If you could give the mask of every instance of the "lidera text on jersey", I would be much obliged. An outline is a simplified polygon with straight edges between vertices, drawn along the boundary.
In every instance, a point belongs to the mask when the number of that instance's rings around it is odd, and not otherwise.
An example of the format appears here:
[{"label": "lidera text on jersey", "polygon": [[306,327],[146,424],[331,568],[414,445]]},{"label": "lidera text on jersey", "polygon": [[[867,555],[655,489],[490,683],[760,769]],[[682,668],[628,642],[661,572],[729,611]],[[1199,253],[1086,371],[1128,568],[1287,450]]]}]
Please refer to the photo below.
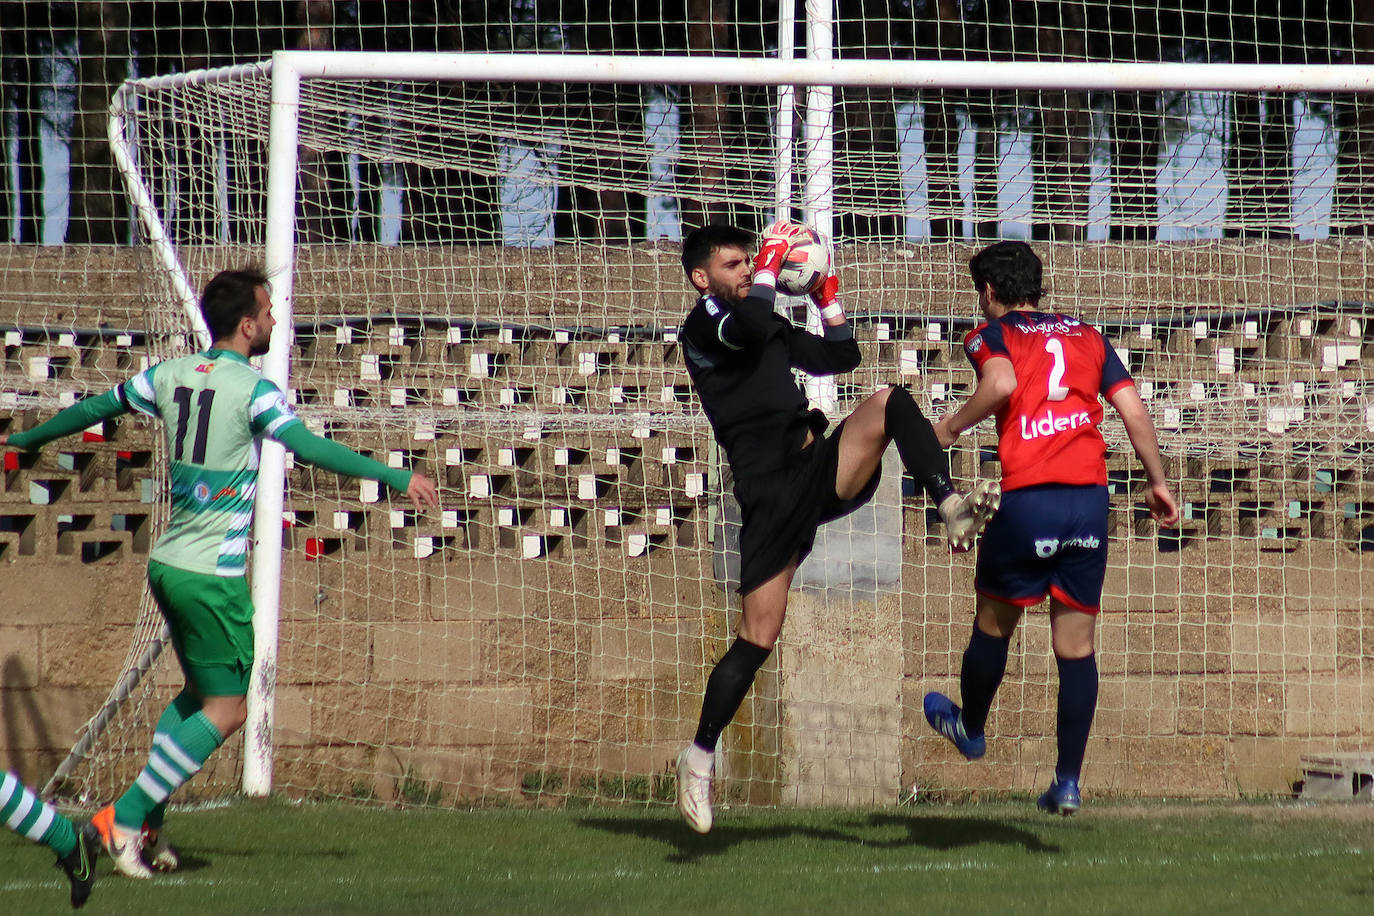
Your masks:
[{"label": "lidera text on jersey", "polygon": [[1092,421],[1088,412],[1080,411],[1064,416],[1056,415],[1053,409],[1047,409],[1044,415],[1036,419],[1020,418],[1021,436],[1025,440],[1051,436],[1066,430],[1076,429],[1081,426],[1091,425]]}]

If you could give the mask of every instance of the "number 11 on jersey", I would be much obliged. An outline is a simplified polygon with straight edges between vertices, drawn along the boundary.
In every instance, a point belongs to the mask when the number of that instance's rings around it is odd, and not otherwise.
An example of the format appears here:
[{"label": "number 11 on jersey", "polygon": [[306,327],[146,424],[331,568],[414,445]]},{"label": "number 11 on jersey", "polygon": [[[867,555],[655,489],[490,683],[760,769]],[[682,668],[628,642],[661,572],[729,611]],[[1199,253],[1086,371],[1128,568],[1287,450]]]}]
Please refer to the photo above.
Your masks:
[{"label": "number 11 on jersey", "polygon": [[[197,411],[195,436],[193,442],[190,462],[199,465],[204,463],[207,450],[211,411],[215,393],[213,389],[202,389],[196,401]],[[190,418],[192,390],[188,387],[180,386],[174,389],[173,399],[177,409],[177,419],[173,447],[173,460],[183,461],[184,446]]]}]

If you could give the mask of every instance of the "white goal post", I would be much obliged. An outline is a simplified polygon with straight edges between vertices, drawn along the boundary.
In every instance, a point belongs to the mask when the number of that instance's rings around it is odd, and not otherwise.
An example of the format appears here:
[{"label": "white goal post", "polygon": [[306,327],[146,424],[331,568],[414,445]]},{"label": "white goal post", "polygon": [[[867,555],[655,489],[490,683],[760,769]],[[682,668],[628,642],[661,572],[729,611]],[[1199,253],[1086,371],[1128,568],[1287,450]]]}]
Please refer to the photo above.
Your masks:
[{"label": "white goal post", "polygon": [[[1178,63],[1088,63],[916,61],[833,59],[739,59],[708,57],[629,57],[559,54],[370,53],[366,52],[282,51],[260,64],[128,81],[114,97],[109,135],[144,235],[153,252],[174,303],[180,308],[192,333],[205,343],[196,305],[196,279],[187,264],[188,254],[174,239],[159,205],[168,193],[172,168],[159,175],[160,189],[149,176],[139,118],[144,95],[192,88],[211,96],[221,87],[236,114],[250,120],[267,116],[267,124],[253,122],[246,130],[266,141],[266,191],[262,214],[261,256],[273,281],[272,296],[277,323],[271,349],[262,364],[263,374],[285,390],[293,387],[291,357],[301,197],[301,124],[314,115],[303,100],[303,87],[316,83],[346,86],[352,82],[450,84],[573,84],[647,86],[747,86],[788,88],[779,104],[792,105],[791,87],[808,87],[800,190],[791,190],[791,156],[775,157],[772,196],[781,214],[792,201],[801,217],[839,242],[835,224],[835,156],[831,145],[835,131],[833,89],[1029,91],[1033,90],[1112,91],[1367,93],[1374,89],[1374,66],[1223,65]],[[242,788],[249,795],[267,794],[273,787],[274,684],[278,668],[278,611],[282,581],[284,490],[288,462],[279,444],[264,443],[257,495],[253,574],[257,658],[250,696],[250,718],[245,730]],[[1175,345],[1163,342],[1163,334],[1192,334],[1196,319],[1185,303],[1168,302],[1169,316],[1151,339],[1148,320],[1133,325],[1147,343],[1139,347],[1141,353]],[[1215,311],[1216,318],[1202,337],[1230,334],[1233,326],[1251,320],[1245,307]],[[214,186],[215,199],[231,193],[232,174],[212,161],[203,180]],[[908,318],[898,315],[896,324],[874,319],[874,353],[888,353],[881,346]],[[791,118],[774,118],[776,148],[791,149]],[[401,409],[402,422],[433,426],[437,413],[428,407],[423,411]],[[1132,725],[1121,725],[1120,741],[1148,740],[1154,726],[1147,723],[1138,730]],[[939,329],[911,330],[913,340],[927,333],[947,343],[952,326],[948,321]],[[941,572],[922,566],[926,589],[941,588]],[[1310,566],[1293,577],[1294,589],[1305,576],[1309,587],[1318,567]],[[696,686],[683,687],[682,709],[691,711]],[[1284,599],[1260,583],[1253,588],[1256,598]],[[1297,415],[1271,413],[1268,420],[1285,428]],[[1165,384],[1181,399],[1185,380],[1180,378]],[[956,581],[944,587],[968,596],[969,583]],[[1135,701],[1122,700],[1122,720],[1130,719]],[[1255,642],[1264,642],[1268,623],[1254,626]],[[1158,587],[1186,596],[1190,586],[1176,584]],[[1181,467],[1192,453],[1179,447],[1173,458]],[[1302,272],[1318,254],[1297,254]],[[1234,263],[1229,249],[1208,264]],[[893,355],[890,368],[893,375],[908,374]],[[1323,738],[1321,727],[1300,733],[1305,738]],[[1336,435],[1337,426],[1316,430],[1311,436]],[[394,333],[392,339],[418,348],[404,333]],[[1247,434],[1229,428],[1226,434],[1243,443]],[[539,545],[525,540],[527,554],[538,556]],[[1122,579],[1137,588],[1139,578],[1123,572]],[[971,569],[957,568],[955,574],[971,580]],[[1334,582],[1323,582],[1319,591],[1338,590]],[[1354,503],[1374,502],[1362,490]],[[340,351],[353,337],[340,333]],[[1258,646],[1253,649],[1257,659],[1270,651]],[[980,460],[976,454],[969,460],[976,474]],[[414,420],[415,414],[427,411],[428,420]],[[470,476],[462,484],[476,493]],[[464,339],[450,330],[450,343]],[[1204,401],[1182,407],[1205,409]],[[244,82],[255,84],[251,91],[240,90]],[[1157,695],[1177,698],[1167,688]],[[1346,363],[1337,349],[1338,369]],[[945,302],[942,313],[958,307]],[[947,257],[956,263],[960,256],[956,251]],[[1290,333],[1286,325],[1271,334]],[[673,324],[674,316],[666,315],[663,324]],[[836,421],[844,414],[828,410]],[[595,359],[582,365],[597,369]],[[1294,320],[1291,334],[1301,334]],[[1023,672],[1037,668],[1027,661]],[[1238,637],[1230,645],[1240,652]],[[1356,336],[1367,343],[1367,331]],[[1169,411],[1178,403],[1166,399]],[[1362,416],[1354,426],[1368,425]],[[887,276],[871,272],[869,279]],[[336,395],[336,405],[348,397]]]}]

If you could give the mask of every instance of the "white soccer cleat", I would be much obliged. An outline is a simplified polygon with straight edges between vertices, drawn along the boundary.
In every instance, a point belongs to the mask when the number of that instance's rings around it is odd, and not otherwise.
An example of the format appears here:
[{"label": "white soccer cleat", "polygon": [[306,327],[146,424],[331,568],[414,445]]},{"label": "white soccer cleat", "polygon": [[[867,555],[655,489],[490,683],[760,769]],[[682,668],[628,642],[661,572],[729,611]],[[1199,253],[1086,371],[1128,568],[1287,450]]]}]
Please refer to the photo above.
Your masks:
[{"label": "white soccer cleat", "polygon": [[142,844],[144,861],[152,870],[160,872],[168,872],[175,871],[179,866],[179,853],[168,841],[161,830],[152,830],[145,826],[142,835]]},{"label": "white soccer cleat", "polygon": [[996,481],[983,480],[966,494],[954,493],[939,506],[939,513],[946,526],[948,543],[954,552],[963,552],[971,548],[977,535],[981,532],[1000,506],[1001,494],[1000,484]]},{"label": "white soccer cleat", "polygon": [[691,766],[689,760],[690,746],[681,752],[677,761],[677,808],[689,827],[699,834],[707,834],[712,827],[713,817],[710,801],[711,771],[701,772]]},{"label": "white soccer cleat", "polygon": [[114,824],[114,806],[109,805],[99,811],[91,820],[91,825],[96,831],[106,852],[113,861],[117,871],[128,877],[138,879],[151,879],[152,871],[142,862],[142,834],[140,830],[126,830]]}]

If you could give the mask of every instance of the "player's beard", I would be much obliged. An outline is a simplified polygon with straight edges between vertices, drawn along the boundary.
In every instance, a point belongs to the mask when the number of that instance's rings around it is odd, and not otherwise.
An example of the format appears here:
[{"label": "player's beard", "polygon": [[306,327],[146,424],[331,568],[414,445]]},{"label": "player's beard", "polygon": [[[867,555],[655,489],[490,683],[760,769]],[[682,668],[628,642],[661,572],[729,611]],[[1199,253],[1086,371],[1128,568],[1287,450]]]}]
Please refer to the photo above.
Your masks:
[{"label": "player's beard", "polygon": [[262,356],[269,352],[271,344],[271,330],[250,342],[249,353],[250,357],[255,357]]},{"label": "player's beard", "polygon": [[710,295],[730,305],[738,304],[746,297],[749,286],[746,282],[744,286],[742,295],[739,287],[731,286],[727,287],[722,284],[711,283],[708,289]]}]

